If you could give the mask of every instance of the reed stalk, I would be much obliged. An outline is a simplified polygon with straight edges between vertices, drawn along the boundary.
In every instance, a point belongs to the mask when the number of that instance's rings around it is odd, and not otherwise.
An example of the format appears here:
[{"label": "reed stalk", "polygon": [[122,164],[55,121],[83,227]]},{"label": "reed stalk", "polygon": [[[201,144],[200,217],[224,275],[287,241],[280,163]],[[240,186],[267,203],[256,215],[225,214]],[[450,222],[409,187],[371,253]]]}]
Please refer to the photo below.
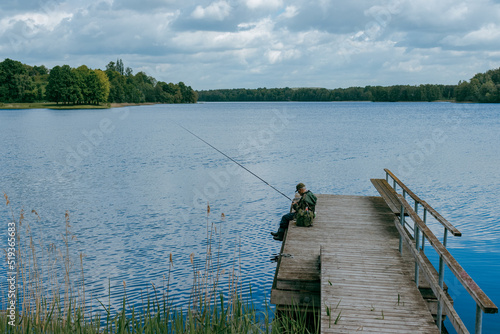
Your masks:
[{"label": "reed stalk", "polygon": [[[190,257],[193,274],[191,294],[188,304],[182,307],[174,306],[169,296],[172,269],[174,265],[173,255],[169,253],[167,277],[163,276],[163,292],[159,293],[158,288],[151,283],[152,293],[147,292],[140,309],[130,305],[125,280],[123,284],[123,293],[120,310],[112,312],[111,295],[111,285],[108,279],[108,301],[107,306],[97,297],[86,298],[84,267],[85,254],[79,253],[79,269],[74,271],[71,254],[72,242],[76,237],[71,233],[70,212],[65,212],[65,227],[62,236],[62,249],[58,248],[54,242],[46,246],[42,238],[36,243],[30,227],[30,223],[22,209],[17,219],[8,197],[4,194],[11,216],[11,220],[16,223],[18,302],[15,326],[10,326],[6,311],[0,311],[0,333],[83,333],[107,334],[124,333],[262,333],[270,334],[285,333],[317,333],[320,326],[312,326],[297,306],[275,318],[273,309],[266,302],[264,311],[257,311],[251,300],[251,288],[249,298],[243,298],[240,280],[241,272],[241,262],[235,263],[229,272],[221,268],[220,256],[222,239],[221,229],[210,218],[210,207],[207,203],[206,225],[207,229],[207,243],[204,256],[204,262],[198,261],[194,252]],[[0,308],[6,310],[7,294],[2,290],[0,297]],[[36,223],[42,220],[34,209],[32,213]],[[220,283],[227,273],[227,287]],[[94,303],[102,306],[97,309],[91,308]],[[239,249],[234,253],[239,259]],[[80,276],[80,281],[74,278]]]}]

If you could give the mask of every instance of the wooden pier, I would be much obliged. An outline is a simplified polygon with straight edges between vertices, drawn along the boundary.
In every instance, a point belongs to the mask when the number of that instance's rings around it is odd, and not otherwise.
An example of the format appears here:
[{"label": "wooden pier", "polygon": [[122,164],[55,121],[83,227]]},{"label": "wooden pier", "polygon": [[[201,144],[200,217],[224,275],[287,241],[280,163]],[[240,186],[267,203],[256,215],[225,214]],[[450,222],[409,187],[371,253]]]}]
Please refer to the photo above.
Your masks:
[{"label": "wooden pier", "polygon": [[[317,195],[316,217],[312,227],[297,227],[292,221],[283,242],[271,294],[271,303],[276,304],[278,312],[293,308],[299,308],[319,318],[321,333],[440,333],[441,322],[434,319],[443,319],[447,314],[458,333],[469,333],[453,308],[453,303],[447,292],[447,288],[443,281],[444,268],[435,269],[427,258],[423,249],[422,236],[434,247],[442,259],[442,263],[461,276],[460,280],[478,303],[479,324],[476,323],[476,332],[481,331],[482,313],[497,313],[498,309],[469,277],[426,226],[424,221],[427,212],[440,219],[445,227],[444,245],[448,233],[459,237],[460,232],[408,189],[387,169],[387,179],[375,179],[371,181],[382,197],[327,195]],[[414,209],[418,210],[419,205],[423,207],[424,220],[420,219]],[[408,194],[414,202],[414,208],[410,207],[405,198]],[[396,192],[396,184],[400,184],[405,197]],[[392,187],[387,181],[389,176],[394,178]],[[408,225],[410,221],[414,222],[413,229]]]}]

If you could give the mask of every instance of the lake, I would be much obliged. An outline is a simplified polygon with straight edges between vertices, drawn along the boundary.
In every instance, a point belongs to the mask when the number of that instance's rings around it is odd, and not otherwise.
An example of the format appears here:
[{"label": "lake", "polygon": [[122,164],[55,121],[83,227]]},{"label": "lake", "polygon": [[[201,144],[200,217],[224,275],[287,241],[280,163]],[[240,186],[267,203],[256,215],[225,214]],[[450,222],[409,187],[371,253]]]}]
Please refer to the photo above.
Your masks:
[{"label": "lake", "polygon": [[[208,244],[206,235],[214,225],[218,236],[213,238],[213,251],[225,272],[220,283],[226,285],[226,275],[236,269],[244,295],[248,295],[250,285],[254,304],[261,309],[269,298],[276,265],[269,259],[280,250],[281,243],[273,240],[269,232],[276,230],[281,216],[289,210],[289,202],[285,197],[182,128],[188,129],[237,161],[287,196],[293,196],[296,183],[302,182],[315,193],[378,196],[369,178],[385,178],[384,168],[389,168],[413,191],[437,210],[463,233],[462,237],[449,239],[449,250],[496,305],[500,306],[500,223],[500,105],[487,104],[346,102],[340,103],[202,103],[190,105],[159,105],[100,110],[0,110],[0,190],[9,196],[10,206],[0,205],[0,215],[3,225],[23,207],[35,241],[45,246],[53,244],[63,247],[62,236],[65,232],[65,211],[69,212],[70,230],[76,238],[69,241],[75,279],[80,279],[80,253],[84,253],[83,264],[87,295],[107,300],[109,287],[113,308],[119,310],[125,281],[129,302],[139,305],[152,286],[163,287],[170,274],[170,298],[180,306],[189,298],[194,270],[202,269]],[[470,330],[474,330],[475,304],[448,271],[446,280],[459,313]],[[484,315],[483,333],[500,331],[500,319],[498,315]],[[1,286],[5,288],[5,262],[1,261]],[[431,229],[441,238],[442,228],[431,224]],[[7,240],[1,238],[0,246],[5,249]],[[207,201],[211,210],[207,218]],[[30,213],[34,208],[40,217]]]}]

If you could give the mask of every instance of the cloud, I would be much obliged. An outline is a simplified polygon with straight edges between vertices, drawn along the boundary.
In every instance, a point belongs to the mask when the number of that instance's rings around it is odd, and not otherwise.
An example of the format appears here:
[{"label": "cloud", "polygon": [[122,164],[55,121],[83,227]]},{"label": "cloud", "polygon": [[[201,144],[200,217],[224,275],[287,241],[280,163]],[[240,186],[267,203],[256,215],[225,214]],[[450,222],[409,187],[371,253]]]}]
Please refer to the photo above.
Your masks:
[{"label": "cloud", "polygon": [[295,17],[298,13],[298,8],[295,6],[291,5],[286,7],[284,12],[278,17],[288,19]]},{"label": "cloud", "polygon": [[406,61],[401,61],[397,63],[393,63],[389,62],[384,63],[384,68],[385,68],[391,71],[402,72],[419,72],[423,70],[423,67],[418,58],[417,58]]},{"label": "cloud", "polygon": [[220,21],[227,17],[231,12],[231,6],[227,2],[223,1],[217,1],[204,8],[200,5],[196,7],[196,9],[192,12],[191,17],[198,19],[207,19],[218,20]]},{"label": "cloud", "polygon": [[279,50],[273,49],[275,50],[268,50],[266,53],[266,57],[267,57],[270,64],[274,64],[291,59],[295,59],[300,58],[301,54],[301,52],[297,50],[293,49],[285,50]]},{"label": "cloud", "polygon": [[73,15],[72,13],[62,12],[56,12],[48,14],[44,13],[27,13],[15,15],[8,18],[4,18],[0,20],[0,28],[5,31],[11,28],[20,23],[25,26],[25,34],[33,34],[41,30],[46,30],[51,31],[62,21],[66,19],[71,19]]},{"label": "cloud", "polygon": [[469,32],[463,36],[459,36],[453,35],[445,37],[442,42],[447,45],[461,48],[464,47],[473,47],[476,51],[479,47],[481,48],[491,50],[491,49],[498,50],[498,46],[500,41],[500,26],[494,23],[490,23],[486,25],[481,27],[480,29]]},{"label": "cloud", "polygon": [[492,0],[444,0],[437,2],[430,0],[386,0],[338,2],[322,0],[185,0],[181,2],[172,0],[50,0],[46,2],[27,0],[21,3],[10,1],[3,5],[0,15],[0,55],[31,64],[60,65],[66,63],[74,67],[85,64],[93,68],[103,68],[110,61],[120,58],[136,72],[142,70],[162,81],[183,81],[197,89],[242,87],[321,86],[332,88],[352,85],[381,84],[453,83],[469,78],[476,73],[500,65],[499,53],[500,27],[500,4]]},{"label": "cloud", "polygon": [[276,9],[282,7],[284,1],[280,0],[246,0],[246,4],[248,8],[253,9]]},{"label": "cloud", "polygon": [[243,23],[238,26],[238,30],[233,32],[202,31],[188,32],[180,32],[171,40],[178,48],[195,52],[235,49],[242,49],[252,47],[258,48],[261,45],[265,45],[272,34],[274,24],[270,19],[266,18],[257,22]]},{"label": "cloud", "polygon": [[[139,0],[141,1],[133,0],[111,0],[113,10],[129,10],[143,12],[149,12],[154,11],[158,9],[163,9],[163,10],[167,9],[174,10],[178,7],[175,0]],[[94,1],[98,3],[102,1],[100,1]]]}]

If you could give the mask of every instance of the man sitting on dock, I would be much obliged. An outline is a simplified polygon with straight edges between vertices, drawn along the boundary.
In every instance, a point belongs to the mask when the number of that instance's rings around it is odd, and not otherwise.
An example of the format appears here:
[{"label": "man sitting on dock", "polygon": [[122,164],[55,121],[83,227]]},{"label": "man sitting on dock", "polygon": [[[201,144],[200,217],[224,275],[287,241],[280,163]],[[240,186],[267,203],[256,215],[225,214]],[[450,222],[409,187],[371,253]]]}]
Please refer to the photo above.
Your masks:
[{"label": "man sitting on dock", "polygon": [[315,195],[311,191],[307,190],[304,183],[299,183],[296,187],[296,191],[300,195],[300,199],[298,201],[294,200],[292,204],[292,207],[295,212],[291,212],[284,215],[281,220],[279,228],[277,232],[271,232],[273,239],[277,240],[282,241],[284,236],[285,231],[288,227],[290,221],[296,218],[296,213],[301,209],[306,211],[310,211],[314,214],[315,210],[315,206],[317,199]]}]

